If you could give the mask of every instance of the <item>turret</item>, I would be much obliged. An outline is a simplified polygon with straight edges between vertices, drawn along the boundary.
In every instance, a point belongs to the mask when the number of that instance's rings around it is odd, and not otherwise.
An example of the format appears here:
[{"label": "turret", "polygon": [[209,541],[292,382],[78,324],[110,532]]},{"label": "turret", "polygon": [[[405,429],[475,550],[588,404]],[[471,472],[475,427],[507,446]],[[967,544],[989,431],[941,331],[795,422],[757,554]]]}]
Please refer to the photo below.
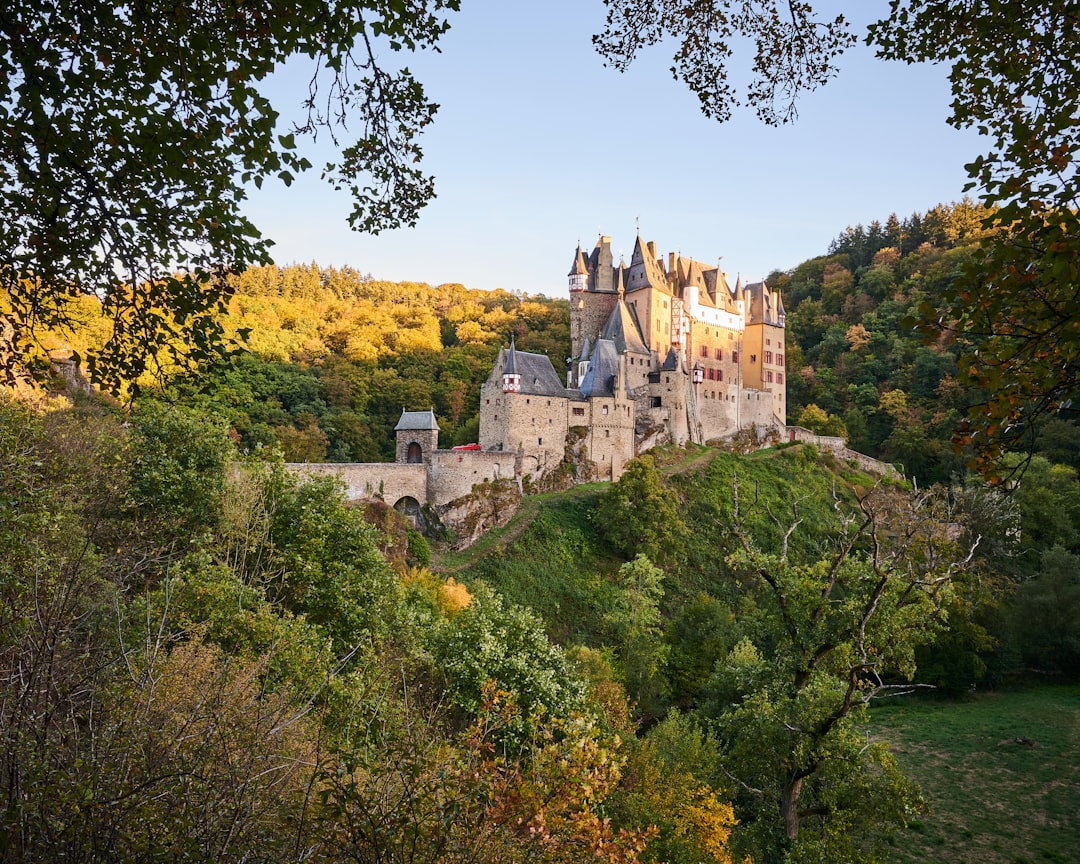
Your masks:
[{"label": "turret", "polygon": [[588,270],[586,266],[584,257],[579,242],[576,252],[574,261],[568,275],[569,283],[569,290],[571,294],[587,290],[588,284]]},{"label": "turret", "polygon": [[516,351],[514,339],[512,338],[502,376],[503,380],[503,393],[516,393],[520,392],[521,384],[521,376],[516,370]]}]

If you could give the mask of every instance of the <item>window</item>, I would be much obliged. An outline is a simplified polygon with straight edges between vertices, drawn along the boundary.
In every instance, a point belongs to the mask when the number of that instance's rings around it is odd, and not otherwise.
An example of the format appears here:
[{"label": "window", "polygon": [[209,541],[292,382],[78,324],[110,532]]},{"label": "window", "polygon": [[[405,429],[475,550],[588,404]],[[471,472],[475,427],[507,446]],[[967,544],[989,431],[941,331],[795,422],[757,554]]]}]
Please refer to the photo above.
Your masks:
[{"label": "window", "polygon": [[542,445],[543,444],[543,440],[542,438],[538,438],[538,445]]},{"label": "window", "polygon": [[716,348],[715,351],[715,358],[718,360],[722,360],[722,352],[720,348]]},{"label": "window", "polygon": [[766,345],[771,345],[771,341],[770,339],[766,339]]},{"label": "window", "polygon": [[485,404],[490,404],[490,400],[489,398],[485,400]]},{"label": "window", "polygon": [[783,377],[783,373],[776,373],[776,383],[780,384],[784,384]]},{"label": "window", "polygon": [[578,407],[573,407],[572,412],[573,416],[584,416],[584,408]]},{"label": "window", "polygon": [[702,345],[700,351],[702,357],[708,357],[708,346],[704,345]]},{"label": "window", "polygon": [[723,370],[721,369],[722,370],[717,370],[717,380],[723,381]]},{"label": "window", "polygon": [[738,351],[732,351],[732,362],[737,363],[739,359]]},{"label": "window", "polygon": [[784,355],[779,353],[776,356],[776,361],[777,365],[784,365]]},{"label": "window", "polygon": [[774,377],[774,375],[772,371],[768,371],[766,374],[766,379],[768,383],[773,383]]},{"label": "window", "polygon": [[527,398],[526,401],[527,404],[530,404],[531,402],[531,400]]},{"label": "window", "polygon": [[605,404],[602,409],[602,413],[606,416],[609,412],[609,407]]},{"label": "window", "polygon": [[496,399],[496,406],[498,406],[501,404],[500,399]]}]

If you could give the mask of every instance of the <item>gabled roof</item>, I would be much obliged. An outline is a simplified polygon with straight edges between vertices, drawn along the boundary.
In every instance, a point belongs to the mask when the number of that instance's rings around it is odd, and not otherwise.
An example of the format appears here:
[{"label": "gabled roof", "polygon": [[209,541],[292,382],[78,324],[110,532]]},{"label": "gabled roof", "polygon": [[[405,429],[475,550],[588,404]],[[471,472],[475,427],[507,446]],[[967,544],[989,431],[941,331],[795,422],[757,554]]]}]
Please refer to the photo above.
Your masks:
[{"label": "gabled roof", "polygon": [[626,287],[629,292],[648,286],[668,290],[667,280],[658,262],[648,250],[647,246],[643,243],[639,234],[636,239],[630,267],[632,272],[638,264],[643,268],[645,279],[644,283],[632,280]]},{"label": "gabled roof", "polygon": [[705,270],[705,265],[692,259],[680,257],[678,261],[678,281],[680,289],[684,289],[688,287],[693,287],[697,289],[697,302],[703,305],[714,305],[715,283],[715,273],[710,281],[710,273]]},{"label": "gabled roof", "polygon": [[425,411],[415,411],[407,412],[403,410],[402,414],[394,431],[438,431],[439,429],[433,410],[429,410]]},{"label": "gabled roof", "polygon": [[614,384],[619,364],[619,353],[613,340],[599,339],[596,344],[589,368],[580,385],[580,391],[585,397],[600,396],[614,396]]},{"label": "gabled roof", "polygon": [[592,348],[592,344],[590,338],[586,335],[580,355],[578,359],[581,360],[586,361],[590,359]]},{"label": "gabled roof", "polygon": [[610,314],[600,332],[600,339],[613,341],[619,354],[629,352],[648,355],[650,351],[645,347],[643,338],[627,304],[621,298]]},{"label": "gabled roof", "polygon": [[[504,349],[496,363],[496,373],[501,362],[503,368],[501,374],[516,374],[520,376],[520,393],[529,395],[566,396],[566,388],[546,355],[532,353],[516,350],[512,344],[511,349]],[[506,372],[512,360],[513,365],[510,373]]]}]

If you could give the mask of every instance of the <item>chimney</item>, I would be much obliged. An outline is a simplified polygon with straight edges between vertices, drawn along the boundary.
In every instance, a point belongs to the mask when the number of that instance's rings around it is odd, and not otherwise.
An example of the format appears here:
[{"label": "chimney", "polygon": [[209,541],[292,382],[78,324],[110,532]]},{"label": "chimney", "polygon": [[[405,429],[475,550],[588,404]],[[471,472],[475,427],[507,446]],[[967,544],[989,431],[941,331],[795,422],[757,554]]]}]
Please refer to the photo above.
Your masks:
[{"label": "chimney", "polygon": [[675,269],[675,252],[668,252],[668,273],[674,273]]}]

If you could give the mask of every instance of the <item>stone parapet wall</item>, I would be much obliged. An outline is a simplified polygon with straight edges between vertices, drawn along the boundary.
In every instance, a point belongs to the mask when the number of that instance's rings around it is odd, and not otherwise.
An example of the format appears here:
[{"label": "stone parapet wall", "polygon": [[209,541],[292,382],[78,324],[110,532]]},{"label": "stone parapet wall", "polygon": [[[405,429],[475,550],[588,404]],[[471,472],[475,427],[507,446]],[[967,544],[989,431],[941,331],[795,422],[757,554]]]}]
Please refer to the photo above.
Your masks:
[{"label": "stone parapet wall", "polygon": [[405,497],[413,498],[421,504],[427,502],[428,488],[428,467],[423,464],[377,463],[288,463],[285,468],[298,475],[319,476],[329,475],[338,477],[344,484],[346,497],[350,500],[369,500],[379,498],[392,506]]},{"label": "stone parapet wall", "polygon": [[878,460],[848,448],[846,440],[838,436],[826,436],[817,434],[803,427],[788,426],[786,436],[789,441],[812,444],[822,449],[826,449],[834,453],[841,459],[855,461],[860,469],[872,473],[896,479],[901,479],[903,475],[894,465]]},{"label": "stone parapet wall", "polygon": [[373,463],[291,463],[286,465],[287,469],[297,474],[310,476],[329,475],[338,477],[344,485],[348,500],[366,500],[379,499],[393,506],[405,498],[412,498],[422,505],[426,503],[441,506],[470,493],[475,485],[500,480],[518,481],[520,474],[520,454],[513,452],[495,452],[439,450],[429,454],[428,464]]}]

